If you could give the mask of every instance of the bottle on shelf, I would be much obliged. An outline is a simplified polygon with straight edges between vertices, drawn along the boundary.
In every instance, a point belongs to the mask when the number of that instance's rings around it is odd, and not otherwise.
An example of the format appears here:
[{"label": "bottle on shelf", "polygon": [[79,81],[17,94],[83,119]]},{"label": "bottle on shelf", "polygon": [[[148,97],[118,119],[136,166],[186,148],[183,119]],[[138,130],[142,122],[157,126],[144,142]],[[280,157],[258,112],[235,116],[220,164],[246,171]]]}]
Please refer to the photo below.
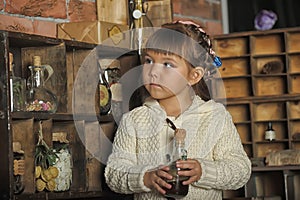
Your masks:
[{"label": "bottle on shelf", "polygon": [[[27,94],[26,111],[41,112],[46,112],[55,113],[57,109],[57,105],[58,103],[56,95],[51,91],[45,88],[45,82],[51,77],[53,73],[53,68],[49,65],[42,65],[41,62],[41,57],[39,56],[33,56],[33,65],[29,67],[31,75],[30,76],[28,80],[29,84],[29,88]],[[48,74],[46,78],[45,76],[45,70]]]},{"label": "bottle on shelf", "polygon": [[130,45],[132,50],[138,50],[139,55],[141,55],[141,50],[144,43],[147,38],[151,33],[152,32],[148,29],[149,30],[142,29],[148,27],[153,27],[153,25],[147,15],[148,6],[147,2],[143,2],[143,0],[130,0],[131,24],[130,22],[131,36],[131,40]]},{"label": "bottle on shelf", "polygon": [[11,107],[11,111],[22,111],[25,109],[26,95],[26,80],[20,77],[15,76],[14,71],[14,58],[12,53],[9,53],[9,63],[10,83],[10,95],[11,103],[10,101]]},{"label": "bottle on shelf", "polygon": [[272,126],[272,122],[270,122],[269,121],[268,126],[265,132],[265,139],[271,141],[276,139],[276,133]]},{"label": "bottle on shelf", "polygon": [[177,129],[173,123],[169,120],[168,121],[167,119],[168,123],[172,123],[172,126],[175,131],[174,143],[175,147],[172,154],[170,158],[171,160],[169,165],[170,169],[169,172],[173,177],[174,178],[170,180],[166,180],[168,183],[172,185],[171,189],[166,189],[166,193],[165,196],[170,198],[179,199],[185,197],[188,193],[189,185],[183,185],[182,182],[188,180],[189,177],[184,176],[180,176],[178,175],[178,171],[185,170],[180,168],[176,167],[176,161],[181,160],[187,160],[187,151],[185,148],[185,143],[186,131],[183,129]]}]

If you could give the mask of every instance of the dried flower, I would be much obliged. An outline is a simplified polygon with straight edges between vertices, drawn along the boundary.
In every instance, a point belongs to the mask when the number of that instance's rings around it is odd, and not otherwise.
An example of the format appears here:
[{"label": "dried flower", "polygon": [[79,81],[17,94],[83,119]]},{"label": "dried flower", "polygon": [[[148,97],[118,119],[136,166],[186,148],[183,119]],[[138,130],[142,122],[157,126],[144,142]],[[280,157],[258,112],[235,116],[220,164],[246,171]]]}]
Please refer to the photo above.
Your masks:
[{"label": "dried flower", "polygon": [[270,10],[261,10],[256,16],[254,22],[255,28],[258,30],[268,30],[272,28],[276,22],[277,20],[277,14]]}]

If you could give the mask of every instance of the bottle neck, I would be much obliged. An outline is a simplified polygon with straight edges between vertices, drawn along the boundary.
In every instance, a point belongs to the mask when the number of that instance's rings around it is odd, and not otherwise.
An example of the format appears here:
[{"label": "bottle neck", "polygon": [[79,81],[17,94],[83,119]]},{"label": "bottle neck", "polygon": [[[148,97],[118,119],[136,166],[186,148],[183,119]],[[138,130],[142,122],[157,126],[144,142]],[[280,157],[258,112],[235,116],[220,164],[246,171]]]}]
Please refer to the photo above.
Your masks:
[{"label": "bottle neck", "polygon": [[185,148],[185,142],[183,141],[176,141],[175,139],[175,148],[173,156],[173,160],[175,161],[178,160],[187,160],[187,152]]},{"label": "bottle neck", "polygon": [[40,66],[30,66],[29,68],[31,71],[31,85],[33,88],[36,87],[43,87],[44,85],[44,77],[43,68]]}]

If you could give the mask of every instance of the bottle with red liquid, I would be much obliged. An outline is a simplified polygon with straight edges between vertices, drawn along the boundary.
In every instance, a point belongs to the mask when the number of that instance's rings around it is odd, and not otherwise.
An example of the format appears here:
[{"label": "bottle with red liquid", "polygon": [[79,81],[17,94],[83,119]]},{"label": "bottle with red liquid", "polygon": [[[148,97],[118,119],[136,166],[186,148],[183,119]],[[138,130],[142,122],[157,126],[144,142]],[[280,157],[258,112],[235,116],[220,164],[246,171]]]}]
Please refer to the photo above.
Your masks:
[{"label": "bottle with red liquid", "polygon": [[166,193],[165,196],[169,198],[179,199],[185,197],[188,193],[189,185],[183,185],[182,182],[187,180],[190,178],[185,176],[179,176],[177,171],[181,171],[185,169],[183,169],[176,167],[176,161],[181,160],[187,160],[187,151],[185,148],[185,141],[186,131],[183,129],[176,129],[175,132],[175,138],[174,143],[175,141],[175,147],[172,156],[172,160],[170,165],[169,166],[170,168],[169,173],[174,177],[170,180],[166,180],[167,182],[168,183],[172,185],[171,189],[166,189]]}]

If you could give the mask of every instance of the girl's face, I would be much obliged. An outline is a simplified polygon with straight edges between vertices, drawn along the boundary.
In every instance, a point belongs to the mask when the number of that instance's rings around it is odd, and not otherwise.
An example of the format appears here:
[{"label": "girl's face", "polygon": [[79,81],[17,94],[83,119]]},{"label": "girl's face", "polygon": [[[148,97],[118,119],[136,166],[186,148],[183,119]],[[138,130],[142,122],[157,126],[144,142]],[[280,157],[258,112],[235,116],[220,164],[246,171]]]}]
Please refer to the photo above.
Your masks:
[{"label": "girl's face", "polygon": [[150,94],[153,98],[159,100],[163,100],[181,95],[182,94],[188,94],[188,90],[190,89],[189,82],[189,75],[192,69],[192,67],[185,62],[181,57],[175,55],[169,54],[158,53],[154,51],[150,50],[151,51],[147,51],[144,57],[143,70],[143,79],[145,87]]}]

